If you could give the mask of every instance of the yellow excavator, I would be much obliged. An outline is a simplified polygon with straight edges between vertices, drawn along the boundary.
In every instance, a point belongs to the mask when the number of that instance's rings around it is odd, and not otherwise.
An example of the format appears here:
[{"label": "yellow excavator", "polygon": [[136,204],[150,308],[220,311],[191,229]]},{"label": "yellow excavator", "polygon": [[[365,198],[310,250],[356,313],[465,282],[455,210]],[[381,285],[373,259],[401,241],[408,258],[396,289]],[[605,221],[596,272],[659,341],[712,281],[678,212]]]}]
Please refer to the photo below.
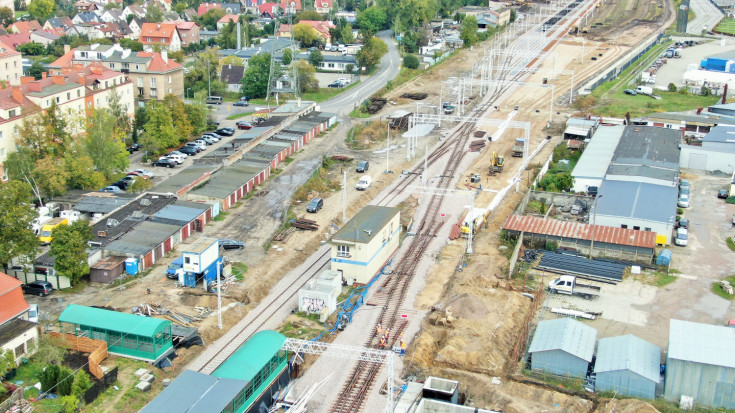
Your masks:
[{"label": "yellow excavator", "polygon": [[491,176],[503,171],[504,164],[504,160],[503,156],[493,152],[491,156],[489,172]]}]

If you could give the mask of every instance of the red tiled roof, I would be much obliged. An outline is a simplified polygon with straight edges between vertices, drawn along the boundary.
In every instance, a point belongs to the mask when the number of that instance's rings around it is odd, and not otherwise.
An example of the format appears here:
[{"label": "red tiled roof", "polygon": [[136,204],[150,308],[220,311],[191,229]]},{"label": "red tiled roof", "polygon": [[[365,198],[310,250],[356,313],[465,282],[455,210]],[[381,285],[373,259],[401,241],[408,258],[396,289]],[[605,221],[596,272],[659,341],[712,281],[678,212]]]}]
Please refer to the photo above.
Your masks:
[{"label": "red tiled roof", "polygon": [[4,273],[0,272],[0,325],[10,320],[29,309],[29,304],[25,301],[21,287],[22,282]]},{"label": "red tiled roof", "polygon": [[217,22],[220,23],[228,23],[231,21],[235,22],[239,21],[239,15],[225,15]]},{"label": "red tiled roof", "polygon": [[[163,72],[169,71],[175,69],[182,67],[182,65],[178,63],[172,58],[168,58],[168,62],[164,61],[162,55],[159,53],[151,53],[152,60],[147,69],[148,71]],[[140,55],[144,52],[138,52],[138,57],[145,57]]]},{"label": "red tiled roof", "polygon": [[30,41],[30,33],[16,33],[10,34],[0,36],[0,42],[1,42],[16,49],[19,45],[31,42]]},{"label": "red tiled roof", "polygon": [[139,39],[141,43],[145,44],[149,43],[146,39],[150,37],[155,39],[151,39],[151,43],[159,43],[158,39],[165,39],[167,43],[170,43],[173,36],[176,32],[176,25],[169,23],[144,23],[141,28],[141,33]]},{"label": "red tiled roof", "polygon": [[266,13],[266,12],[272,15],[274,12],[274,7],[278,9],[279,5],[275,3],[265,3],[260,5],[259,5],[258,9],[260,14]]},{"label": "red tiled roof", "polygon": [[197,11],[197,15],[201,16],[205,14],[210,10],[223,7],[221,3],[202,3],[198,6]]},{"label": "red tiled roof", "polygon": [[510,215],[503,225],[503,230],[522,231],[530,233],[586,240],[591,240],[594,234],[594,241],[598,242],[647,248],[654,248],[656,244],[656,232],[643,231],[598,225],[593,225],[581,223],[547,219],[530,216]]},{"label": "red tiled roof", "polygon": [[2,42],[0,42],[0,56],[7,57],[7,56],[20,55],[21,53],[17,51],[12,47],[9,45]]},{"label": "red tiled roof", "polygon": [[198,23],[194,22],[180,22],[176,24],[177,29],[182,30],[190,30],[196,27]]},{"label": "red tiled roof", "polygon": [[29,33],[35,30],[41,30],[42,28],[38,21],[34,20],[30,21],[23,21],[15,22],[8,26],[8,31],[12,30],[17,33]]},{"label": "red tiled roof", "polygon": [[330,8],[330,10],[333,6],[333,4],[332,0],[315,0],[315,8]]},{"label": "red tiled roof", "polygon": [[60,57],[55,61],[48,65],[51,67],[57,68],[62,68],[71,66],[74,55],[74,50],[76,49],[71,49],[71,50]]}]

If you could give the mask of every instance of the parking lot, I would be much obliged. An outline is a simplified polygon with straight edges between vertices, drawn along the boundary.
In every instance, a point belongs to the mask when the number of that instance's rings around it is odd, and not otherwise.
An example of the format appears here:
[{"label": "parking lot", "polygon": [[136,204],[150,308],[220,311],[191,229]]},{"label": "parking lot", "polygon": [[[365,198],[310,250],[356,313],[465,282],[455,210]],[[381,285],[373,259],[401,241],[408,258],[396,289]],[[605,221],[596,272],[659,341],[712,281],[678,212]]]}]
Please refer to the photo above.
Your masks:
[{"label": "parking lot", "polygon": [[[560,307],[592,312],[603,312],[599,319],[586,323],[598,329],[599,337],[633,334],[666,349],[668,340],[669,320],[673,318],[705,323],[724,325],[727,320],[735,318],[735,310],[731,302],[711,293],[711,284],[735,273],[735,253],[728,248],[725,241],[726,237],[735,235],[732,222],[735,205],[727,205],[723,199],[717,199],[717,190],[729,187],[729,177],[708,175],[699,171],[684,170],[681,175],[691,181],[691,206],[682,214],[690,220],[689,241],[687,247],[667,246],[673,253],[671,268],[679,271],[675,281],[663,287],[654,286],[652,275],[641,281],[629,277],[617,285],[603,285],[599,298],[588,300],[578,297],[550,295],[545,303],[549,307]],[[559,317],[547,310],[543,318],[548,319]]]}]

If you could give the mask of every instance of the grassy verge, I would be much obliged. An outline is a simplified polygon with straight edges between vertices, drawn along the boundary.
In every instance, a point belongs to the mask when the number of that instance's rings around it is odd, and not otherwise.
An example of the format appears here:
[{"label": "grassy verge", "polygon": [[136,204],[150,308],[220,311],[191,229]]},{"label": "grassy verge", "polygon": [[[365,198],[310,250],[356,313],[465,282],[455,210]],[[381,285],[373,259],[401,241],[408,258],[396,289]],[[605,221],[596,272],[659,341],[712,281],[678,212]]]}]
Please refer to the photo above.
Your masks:
[{"label": "grassy verge", "polygon": [[248,271],[248,267],[244,263],[238,262],[234,262],[232,265],[232,273],[236,280],[240,281],[244,279],[244,274]]},{"label": "grassy verge", "polygon": [[229,212],[223,211],[211,220],[218,222],[224,221],[229,214]]},{"label": "grassy verge", "polygon": [[356,81],[344,88],[321,88],[316,92],[307,92],[302,94],[302,99],[309,101],[322,102],[341,94],[358,85],[361,81]]},{"label": "grassy verge", "polygon": [[731,35],[735,35],[735,19],[726,18],[721,20],[719,24],[715,27],[713,31],[720,33]]},{"label": "grassy verge", "polygon": [[[288,322],[279,330],[282,334],[289,338],[306,339],[311,339],[319,335],[323,330],[319,325],[315,323],[320,318],[315,314],[317,320],[311,320],[312,316],[304,317],[309,320],[300,320]],[[298,313],[298,315],[305,314],[303,313]],[[310,321],[316,321],[314,322],[308,322]]]},{"label": "grassy verge", "polygon": [[362,106],[358,106],[358,107],[354,109],[350,112],[349,116],[355,118],[368,118],[372,115],[362,110]]},{"label": "grassy verge", "polygon": [[663,287],[673,282],[678,278],[674,275],[656,271],[658,272],[654,272],[653,284],[659,287]]},{"label": "grassy verge", "polygon": [[[711,288],[713,293],[719,296],[728,300],[731,300],[735,299],[735,294],[732,295],[727,293],[722,287],[719,282],[714,282]],[[725,277],[725,281],[729,281],[731,285],[735,286],[735,276],[731,276],[726,278]]]},{"label": "grassy verge", "polygon": [[249,111],[247,112],[239,113],[230,115],[225,118],[228,120],[235,120],[252,114],[253,112],[254,111]]},{"label": "grassy verge", "polygon": [[728,237],[726,240],[727,245],[728,247],[731,251],[735,251],[735,241],[732,237]]},{"label": "grassy verge", "polygon": [[367,123],[362,123],[355,126],[350,130],[345,139],[346,144],[351,149],[356,150],[369,149],[374,143],[383,142],[387,139],[387,124],[378,120]]},{"label": "grassy verge", "polygon": [[322,166],[317,169],[307,181],[307,182],[296,191],[293,197],[293,201],[307,201],[309,194],[316,193],[318,194],[326,192],[335,191],[341,188],[341,185],[339,181],[330,179],[328,175],[329,170],[336,162],[335,160],[325,157],[322,162]]}]

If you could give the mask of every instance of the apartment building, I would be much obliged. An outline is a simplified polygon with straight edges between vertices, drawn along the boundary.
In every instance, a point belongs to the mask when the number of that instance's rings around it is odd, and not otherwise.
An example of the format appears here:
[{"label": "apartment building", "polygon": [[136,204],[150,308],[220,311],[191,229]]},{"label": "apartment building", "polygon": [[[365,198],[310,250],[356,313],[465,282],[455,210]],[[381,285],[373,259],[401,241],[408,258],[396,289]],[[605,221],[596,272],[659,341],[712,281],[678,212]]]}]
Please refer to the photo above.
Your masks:
[{"label": "apartment building", "polygon": [[1,42],[0,43],[0,81],[8,82],[11,85],[19,85],[22,74],[22,58],[21,53],[15,50],[11,47]]},{"label": "apartment building", "polygon": [[108,108],[113,93],[117,94],[123,107],[132,118],[134,111],[134,89],[132,83],[125,74],[111,70],[99,64],[84,67],[80,66],[64,68],[59,74],[36,80],[32,77],[21,77],[20,85],[1,87],[0,92],[0,179],[7,180],[7,174],[2,166],[8,155],[16,149],[16,141],[24,119],[35,116],[55,103],[69,123],[69,132],[73,134],[79,133],[83,130],[87,111],[96,108]]},{"label": "apartment building", "polygon": [[65,55],[49,65],[51,73],[60,73],[63,69],[77,65],[87,66],[96,62],[107,68],[127,75],[133,85],[135,92],[135,100],[138,105],[144,105],[147,100],[154,99],[160,100],[168,93],[184,99],[184,67],[170,58],[165,50],[160,53],[152,52],[133,52],[129,49],[122,48],[119,44],[113,45],[107,45],[93,44],[69,50]]},{"label": "apartment building", "polygon": [[162,50],[175,51],[181,50],[181,39],[176,28],[176,24],[170,23],[144,23],[141,28],[141,32],[138,41],[142,43],[146,51],[153,51],[154,46],[159,46]]},{"label": "apartment building", "polygon": [[182,47],[185,47],[193,43],[200,43],[200,28],[198,24],[194,22],[181,22],[176,24],[177,29],[181,40]]}]

